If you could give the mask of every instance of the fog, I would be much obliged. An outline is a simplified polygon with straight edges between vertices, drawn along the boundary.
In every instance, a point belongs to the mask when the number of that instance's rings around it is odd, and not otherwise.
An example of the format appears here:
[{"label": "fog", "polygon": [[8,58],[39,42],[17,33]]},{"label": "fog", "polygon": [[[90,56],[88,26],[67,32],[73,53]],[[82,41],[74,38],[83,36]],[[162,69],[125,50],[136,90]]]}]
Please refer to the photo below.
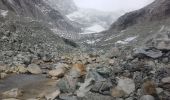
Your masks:
[{"label": "fog", "polygon": [[74,0],[77,6],[81,8],[90,8],[99,10],[104,11],[109,11],[107,12],[113,11],[117,11],[122,10],[127,11],[136,10],[141,8],[145,6],[154,1],[155,0]]}]

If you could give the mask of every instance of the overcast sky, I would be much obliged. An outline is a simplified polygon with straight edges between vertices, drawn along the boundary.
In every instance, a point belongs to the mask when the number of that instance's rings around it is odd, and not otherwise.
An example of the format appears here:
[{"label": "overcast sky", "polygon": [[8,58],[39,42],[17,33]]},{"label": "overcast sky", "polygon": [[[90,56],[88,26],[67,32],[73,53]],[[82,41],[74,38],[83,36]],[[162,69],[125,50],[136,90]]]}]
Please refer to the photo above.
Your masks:
[{"label": "overcast sky", "polygon": [[100,10],[105,11],[116,11],[123,10],[128,11],[135,10],[141,8],[154,1],[155,0],[74,0],[77,6],[81,8],[91,8]]}]

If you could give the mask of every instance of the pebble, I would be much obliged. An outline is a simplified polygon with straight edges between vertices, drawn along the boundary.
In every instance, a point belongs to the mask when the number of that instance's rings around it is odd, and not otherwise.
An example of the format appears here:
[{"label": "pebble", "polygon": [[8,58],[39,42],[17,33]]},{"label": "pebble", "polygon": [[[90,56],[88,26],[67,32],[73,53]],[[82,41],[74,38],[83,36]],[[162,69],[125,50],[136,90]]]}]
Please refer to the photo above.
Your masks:
[{"label": "pebble", "polygon": [[153,96],[149,95],[145,95],[141,97],[140,100],[155,100]]},{"label": "pebble", "polygon": [[41,68],[37,65],[35,64],[30,64],[27,69],[30,73],[35,74],[41,74],[42,72]]}]

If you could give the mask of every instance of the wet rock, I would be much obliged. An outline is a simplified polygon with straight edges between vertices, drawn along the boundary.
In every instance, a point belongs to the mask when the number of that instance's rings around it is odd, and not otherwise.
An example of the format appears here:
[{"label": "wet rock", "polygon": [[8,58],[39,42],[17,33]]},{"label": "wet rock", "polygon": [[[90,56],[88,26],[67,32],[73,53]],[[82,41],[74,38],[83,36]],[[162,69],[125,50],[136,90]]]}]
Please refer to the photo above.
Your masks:
[{"label": "wet rock", "polygon": [[141,97],[140,100],[155,100],[155,98],[153,96],[149,95],[145,95]]},{"label": "wet rock", "polygon": [[91,79],[86,79],[84,83],[80,85],[80,87],[77,92],[77,96],[79,97],[83,97],[87,94],[86,93],[90,91],[92,87],[95,82],[94,79],[90,78]]},{"label": "wet rock", "polygon": [[7,99],[1,99],[4,100],[19,100],[21,99],[9,98]]},{"label": "wet rock", "polygon": [[30,64],[27,68],[28,71],[33,74],[41,74],[42,72],[41,68],[37,65],[35,64]]},{"label": "wet rock", "polygon": [[63,94],[59,95],[59,98],[62,100],[78,100],[76,96],[73,96],[69,94]]},{"label": "wet rock", "polygon": [[157,94],[156,87],[155,83],[152,81],[145,81],[147,82],[143,83],[142,87],[142,91],[144,95],[153,95]]},{"label": "wet rock", "polygon": [[13,88],[15,89],[12,89],[8,91],[7,91],[2,94],[4,98],[5,97],[16,98],[20,96],[22,96],[23,92],[22,94],[22,91],[17,88]]},{"label": "wet rock", "polygon": [[53,77],[63,77],[65,73],[65,69],[63,68],[59,68],[49,71],[49,75]]},{"label": "wet rock", "polygon": [[135,91],[135,84],[133,80],[125,77],[120,77],[122,78],[118,78],[118,83],[117,87],[120,87],[125,93],[129,95],[130,94]]},{"label": "wet rock", "polygon": [[161,82],[164,83],[169,83],[170,85],[170,77],[166,77],[162,79]]},{"label": "wet rock", "polygon": [[54,99],[60,95],[60,91],[58,90],[56,90],[56,91],[52,93],[45,96],[46,100],[56,100]]},{"label": "wet rock", "polygon": [[142,57],[143,58],[145,56],[150,57],[156,59],[162,57],[163,54],[162,51],[156,49],[150,48],[136,48],[134,51],[134,56],[141,58]]},{"label": "wet rock", "polygon": [[18,65],[17,68],[19,73],[26,73],[28,71],[27,68],[26,69],[24,65]]},{"label": "wet rock", "polygon": [[3,79],[7,77],[7,74],[5,73],[0,73],[0,79]]}]

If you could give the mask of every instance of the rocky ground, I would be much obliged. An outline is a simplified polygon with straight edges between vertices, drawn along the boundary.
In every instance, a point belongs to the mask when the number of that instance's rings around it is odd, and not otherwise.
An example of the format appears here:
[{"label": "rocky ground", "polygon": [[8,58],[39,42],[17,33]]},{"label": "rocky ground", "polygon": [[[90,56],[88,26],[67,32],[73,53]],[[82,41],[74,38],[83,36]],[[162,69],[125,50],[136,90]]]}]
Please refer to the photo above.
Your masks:
[{"label": "rocky ground", "polygon": [[91,53],[79,52],[66,55],[62,55],[55,59],[51,59],[45,58],[32,60],[29,64],[15,64],[11,65],[3,64],[0,65],[0,75],[2,81],[11,76],[11,74],[41,75],[45,75],[47,79],[55,80],[56,90],[52,91],[49,93],[44,93],[44,91],[39,91],[38,95],[27,98],[23,97],[25,92],[21,89],[17,87],[1,92],[1,99],[6,100],[104,100],[102,99],[111,100],[170,100],[170,57],[169,32],[164,32],[155,37],[151,39],[149,43],[147,42],[145,46],[138,48],[133,47],[129,46],[117,47],[112,48],[110,51],[97,53],[99,52]]}]

